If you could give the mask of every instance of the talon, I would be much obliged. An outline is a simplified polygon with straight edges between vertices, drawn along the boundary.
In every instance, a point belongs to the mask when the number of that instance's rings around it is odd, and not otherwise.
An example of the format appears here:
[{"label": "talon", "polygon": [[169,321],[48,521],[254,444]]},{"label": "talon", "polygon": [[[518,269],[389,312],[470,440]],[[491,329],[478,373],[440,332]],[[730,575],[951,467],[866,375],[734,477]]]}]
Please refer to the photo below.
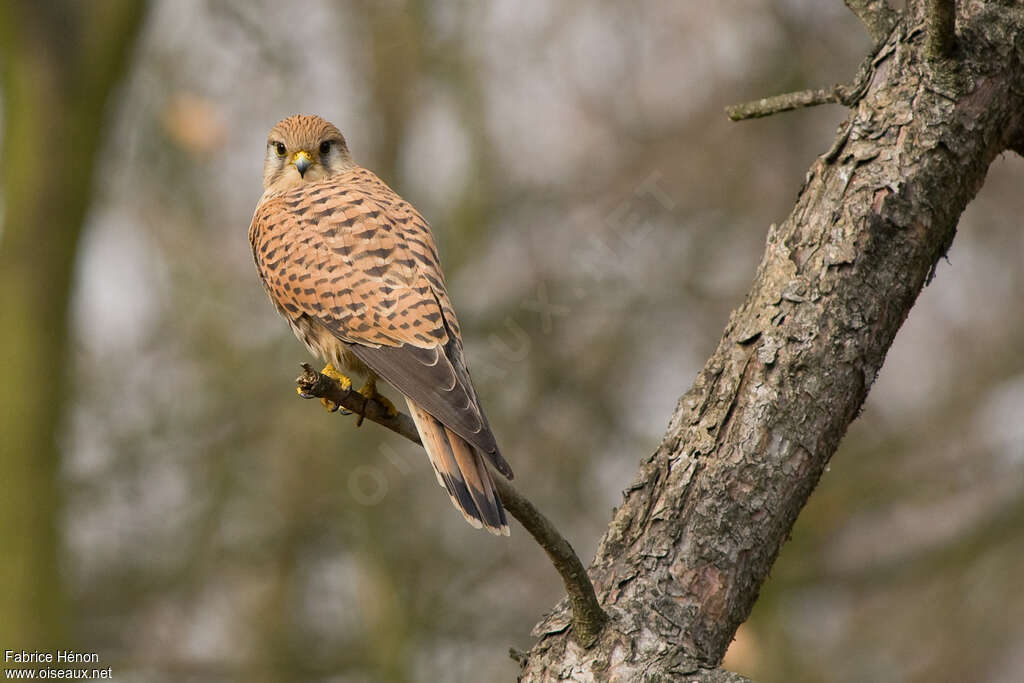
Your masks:
[{"label": "talon", "polygon": [[346,410],[341,408],[341,406],[326,398],[321,398],[320,400],[322,404],[328,412],[337,412],[341,415],[348,415],[352,414],[351,411]]},{"label": "talon", "polygon": [[360,427],[364,421],[367,402],[371,401],[377,395],[375,381],[372,377],[367,379],[366,383],[356,391],[363,396],[364,400],[362,407],[363,410],[360,413],[356,423],[356,427]]},{"label": "talon", "polygon": [[321,403],[328,412],[334,412],[338,411],[339,407],[338,405],[326,398],[321,398],[320,401]]},{"label": "talon", "polygon": [[[385,407],[388,415],[392,417],[397,416],[398,412],[394,405],[384,396],[377,392],[375,379],[371,378],[359,389],[357,393],[361,394],[366,401],[375,401]],[[357,425],[361,424],[365,415],[361,415]]]}]

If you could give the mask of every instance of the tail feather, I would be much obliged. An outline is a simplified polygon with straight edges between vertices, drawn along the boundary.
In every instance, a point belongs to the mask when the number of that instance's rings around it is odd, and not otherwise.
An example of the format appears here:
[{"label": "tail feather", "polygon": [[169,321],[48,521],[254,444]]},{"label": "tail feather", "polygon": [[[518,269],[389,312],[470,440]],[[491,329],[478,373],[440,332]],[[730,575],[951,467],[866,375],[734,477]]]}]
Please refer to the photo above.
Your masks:
[{"label": "tail feather", "polygon": [[503,507],[495,491],[491,475],[481,454],[464,439],[449,429],[411,400],[407,399],[411,414],[440,485],[448,492],[453,504],[474,528],[484,528],[496,535],[509,535],[509,529]]},{"label": "tail feather", "polygon": [[500,529],[507,526],[503,508],[494,492],[490,474],[483,459],[471,445],[445,426],[445,432],[457,465],[472,498],[483,520],[484,525],[490,528]]}]

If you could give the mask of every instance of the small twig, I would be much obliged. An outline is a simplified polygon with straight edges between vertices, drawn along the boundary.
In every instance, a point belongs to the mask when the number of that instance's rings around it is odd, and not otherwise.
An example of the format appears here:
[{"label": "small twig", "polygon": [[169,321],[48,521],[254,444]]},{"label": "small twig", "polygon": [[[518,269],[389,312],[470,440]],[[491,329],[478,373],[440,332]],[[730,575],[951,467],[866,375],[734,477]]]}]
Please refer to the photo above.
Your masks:
[{"label": "small twig", "polygon": [[835,103],[850,107],[856,104],[866,93],[877,65],[892,50],[884,43],[878,43],[874,49],[862,62],[852,83],[834,85],[830,88],[812,89],[778,95],[727,107],[725,111],[731,120],[736,121],[763,117],[786,111],[825,104]]},{"label": "small twig", "polygon": [[882,43],[892,31],[899,18],[899,13],[891,8],[885,0],[844,0],[846,5],[865,25],[872,39],[876,45]]},{"label": "small twig", "polygon": [[838,91],[839,85],[830,89],[814,89],[782,94],[740,104],[726,107],[726,113],[731,120],[736,121],[763,117],[786,111],[830,103],[841,103]]},{"label": "small twig", "polygon": [[[573,632],[579,644],[587,648],[595,641],[608,618],[599,603],[586,570],[571,546],[543,514],[502,476],[494,476],[494,483],[502,503],[509,513],[516,518],[546,552],[562,579],[568,593],[573,616]],[[304,398],[325,398],[340,406],[387,428],[417,444],[421,443],[413,420],[406,413],[390,414],[386,406],[377,401],[369,400],[355,390],[343,388],[337,381],[313,369],[309,364],[302,363],[304,373],[295,380]]]},{"label": "small twig", "polygon": [[955,0],[928,0],[926,8],[926,22],[927,28],[926,55],[929,60],[940,60],[952,56],[955,44],[955,25],[956,7]]}]

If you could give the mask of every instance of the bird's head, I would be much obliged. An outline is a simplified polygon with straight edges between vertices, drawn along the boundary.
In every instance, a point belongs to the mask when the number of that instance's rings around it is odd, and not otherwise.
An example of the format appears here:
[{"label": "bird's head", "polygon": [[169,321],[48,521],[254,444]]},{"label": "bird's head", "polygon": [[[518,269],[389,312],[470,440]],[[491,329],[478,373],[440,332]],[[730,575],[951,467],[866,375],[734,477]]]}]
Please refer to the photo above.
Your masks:
[{"label": "bird's head", "polygon": [[354,165],[343,136],[335,126],[318,116],[295,115],[282,120],[273,127],[268,135],[264,171],[264,190],[277,193],[297,187],[303,184],[316,182],[345,171]]}]

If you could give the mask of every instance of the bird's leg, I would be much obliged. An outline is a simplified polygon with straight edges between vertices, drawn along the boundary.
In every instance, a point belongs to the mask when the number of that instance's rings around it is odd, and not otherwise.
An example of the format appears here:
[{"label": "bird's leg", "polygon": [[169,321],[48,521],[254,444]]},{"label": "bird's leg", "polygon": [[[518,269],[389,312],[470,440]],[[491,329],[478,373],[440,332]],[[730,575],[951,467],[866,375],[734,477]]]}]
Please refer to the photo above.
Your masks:
[{"label": "bird's leg", "polygon": [[[376,386],[376,378],[371,374],[363,385],[358,391],[367,401],[375,401],[382,405],[386,408],[388,415],[393,417],[398,415],[398,412],[394,405],[384,396],[377,391]],[[357,422],[357,427],[362,424],[365,414],[361,414]],[[365,411],[365,403],[364,405],[364,413]]]},{"label": "bird's leg", "polygon": [[[339,382],[346,391],[351,389],[352,383],[351,379],[336,369],[332,363],[328,362],[321,371],[322,374]],[[334,412],[338,411],[340,406],[326,398],[321,398],[321,402],[329,412]],[[346,415],[352,413],[342,410],[341,414]]]}]

